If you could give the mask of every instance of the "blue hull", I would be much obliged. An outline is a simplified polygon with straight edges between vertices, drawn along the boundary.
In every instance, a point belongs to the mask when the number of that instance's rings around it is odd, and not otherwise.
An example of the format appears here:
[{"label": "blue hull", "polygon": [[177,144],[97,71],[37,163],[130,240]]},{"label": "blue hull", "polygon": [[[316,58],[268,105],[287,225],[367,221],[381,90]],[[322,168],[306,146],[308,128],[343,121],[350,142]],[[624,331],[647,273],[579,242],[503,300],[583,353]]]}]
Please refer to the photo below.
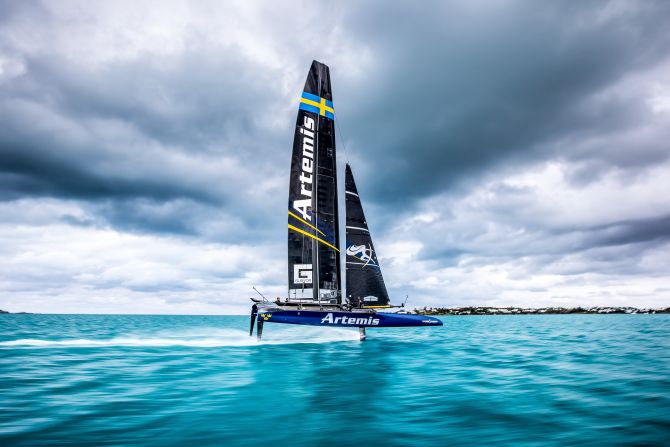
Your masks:
[{"label": "blue hull", "polygon": [[424,326],[443,326],[442,321],[433,317],[418,315],[383,313],[344,312],[340,311],[329,312],[325,311],[271,310],[259,310],[258,315],[259,320],[270,323],[277,323],[335,327],[401,327]]}]

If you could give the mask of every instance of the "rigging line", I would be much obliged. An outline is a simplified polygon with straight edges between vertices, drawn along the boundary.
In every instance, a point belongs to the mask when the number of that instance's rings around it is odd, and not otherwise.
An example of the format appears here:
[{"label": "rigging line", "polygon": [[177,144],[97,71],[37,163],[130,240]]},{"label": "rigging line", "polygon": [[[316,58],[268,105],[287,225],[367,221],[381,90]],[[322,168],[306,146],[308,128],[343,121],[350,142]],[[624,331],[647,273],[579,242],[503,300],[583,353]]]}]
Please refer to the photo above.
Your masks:
[{"label": "rigging line", "polygon": [[333,120],[336,131],[339,135],[340,140],[343,148],[344,150],[345,161],[348,165],[349,164],[348,153],[345,140],[339,123],[339,119],[337,120]]}]

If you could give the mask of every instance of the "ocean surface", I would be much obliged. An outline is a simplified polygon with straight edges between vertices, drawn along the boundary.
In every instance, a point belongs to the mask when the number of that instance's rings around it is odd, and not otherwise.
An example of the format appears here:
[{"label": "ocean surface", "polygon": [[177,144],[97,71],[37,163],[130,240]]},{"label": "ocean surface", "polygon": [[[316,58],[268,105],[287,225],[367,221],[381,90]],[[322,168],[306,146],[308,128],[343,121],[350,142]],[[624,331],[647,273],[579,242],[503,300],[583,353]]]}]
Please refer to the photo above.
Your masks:
[{"label": "ocean surface", "polygon": [[587,315],[467,316],[443,317],[443,328],[368,329],[368,340],[360,343],[356,329],[329,329],[266,324],[263,343],[247,336],[248,316],[0,315],[0,446],[151,446],[324,446],[347,445],[421,446],[470,445],[560,446],[670,445],[670,315]]}]

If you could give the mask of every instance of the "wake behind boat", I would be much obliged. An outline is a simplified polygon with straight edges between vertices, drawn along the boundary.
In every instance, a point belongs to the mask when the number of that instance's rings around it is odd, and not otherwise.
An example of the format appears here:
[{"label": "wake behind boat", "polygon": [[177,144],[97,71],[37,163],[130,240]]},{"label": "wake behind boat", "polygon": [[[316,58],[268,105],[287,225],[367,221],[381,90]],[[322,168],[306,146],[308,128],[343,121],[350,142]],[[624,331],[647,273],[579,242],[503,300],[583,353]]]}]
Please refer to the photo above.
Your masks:
[{"label": "wake behind boat", "polygon": [[261,340],[264,322],[324,326],[359,327],[361,340],[365,339],[365,327],[441,326],[442,322],[435,317],[379,312],[378,309],[397,307],[391,305],[352,172],[348,162],[345,169],[346,241],[346,301],[342,299],[336,151],[333,104],[329,70],[326,65],[313,60],[300,101],[294,138],[290,176],[288,212],[288,273],[289,289],[287,299],[273,302],[255,299],[251,310],[250,336],[257,320],[257,337]]}]

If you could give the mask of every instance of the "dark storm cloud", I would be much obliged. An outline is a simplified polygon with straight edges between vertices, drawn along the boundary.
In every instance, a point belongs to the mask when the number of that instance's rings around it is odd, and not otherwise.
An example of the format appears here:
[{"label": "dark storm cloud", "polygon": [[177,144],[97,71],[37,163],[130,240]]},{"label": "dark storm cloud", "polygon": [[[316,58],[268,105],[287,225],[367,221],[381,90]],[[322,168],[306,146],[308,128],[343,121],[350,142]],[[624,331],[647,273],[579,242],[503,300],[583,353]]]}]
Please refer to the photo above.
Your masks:
[{"label": "dark storm cloud", "polygon": [[[521,164],[556,155],[584,160],[575,180],[592,177],[594,171],[630,162],[631,147],[637,145],[634,161],[644,166],[668,156],[658,142],[635,139],[604,148],[572,144],[586,138],[607,136],[637,125],[650,118],[635,95],[595,96],[630,74],[664,60],[670,47],[666,24],[670,7],[665,1],[623,6],[606,2],[581,3],[579,7],[556,3],[523,2],[502,6],[436,2],[422,4],[369,4],[342,11],[341,25],[348,36],[370,52],[372,61],[364,77],[344,78],[336,89],[339,121],[351,142],[351,157],[362,162],[355,167],[367,181],[371,200],[410,205],[465,179],[475,181],[481,173],[501,163]],[[184,199],[223,204],[222,192],[239,186],[222,178],[218,191],[197,182],[182,182],[177,171],[161,175],[141,169],[127,174],[128,159],[138,165],[162,163],[157,153],[149,159],[136,156],[152,143],[171,153],[235,158],[255,168],[247,177],[277,174],[275,166],[285,159],[277,148],[285,146],[289,138],[265,123],[279,112],[290,121],[280,90],[281,72],[260,66],[234,45],[213,46],[195,29],[187,50],[171,56],[153,53],[92,67],[48,48],[27,55],[10,42],[2,45],[7,52],[21,58],[26,72],[5,83],[1,92],[3,121],[0,143],[3,196],[8,199],[35,194],[93,200],[146,198],[161,201]],[[136,134],[130,148],[126,139],[114,140],[114,130],[82,137],[63,135],[59,126],[85,125],[94,121],[108,127],[126,127]],[[7,17],[31,13],[41,16],[45,27],[60,27],[58,19],[31,3]],[[348,67],[332,67],[336,83],[339,69],[346,73]]]},{"label": "dark storm cloud", "polygon": [[[254,123],[254,110],[273,110],[271,102],[276,100],[268,92],[255,89],[254,85],[272,85],[266,82],[243,84],[243,79],[249,79],[248,74],[227,70],[224,62],[250,70],[254,69],[233,57],[221,58],[214,62],[203,54],[191,54],[172,63],[177,67],[166,71],[159,63],[150,59],[107,67],[100,73],[92,73],[85,68],[64,64],[61,59],[45,56],[40,60],[26,62],[26,73],[2,90],[2,114],[8,118],[3,120],[0,147],[3,173],[19,175],[23,181],[6,180],[5,192],[20,191],[25,187],[27,193],[82,197],[129,196],[151,197],[158,199],[185,197],[201,200],[212,200],[211,191],[190,189],[173,177],[153,179],[135,178],[123,179],[128,162],[138,160],[137,152],[151,145],[162,145],[166,151],[194,155],[204,152],[250,160],[255,159],[251,147],[257,148],[256,155],[274,144],[268,144],[268,138],[274,138]],[[137,134],[132,147],[125,146],[125,140],[112,141],[113,135],[95,135],[85,127],[93,121],[109,128],[124,127]],[[91,168],[104,163],[105,169],[93,173]]]},{"label": "dark storm cloud", "polygon": [[[408,8],[380,5],[355,11],[348,26],[360,41],[371,47],[375,62],[365,82],[350,87],[357,102],[339,101],[340,119],[352,139],[356,157],[364,162],[366,178],[375,185],[370,189],[375,200],[402,201],[432,194],[465,179],[471,179],[500,163],[522,164],[558,155],[567,158],[596,158],[605,166],[630,167],[630,160],[644,167],[668,157],[656,139],[620,141],[604,147],[572,147],[576,141],[612,136],[649,124],[651,117],[642,97],[636,91],[612,91],[617,83],[666,61],[670,50],[670,35],[667,31],[670,6],[667,2],[624,3],[604,2],[556,3],[521,2],[498,4],[440,3]],[[667,131],[667,123],[657,125]]]},{"label": "dark storm cloud", "polygon": [[[506,265],[507,278],[523,281],[536,275],[560,275],[566,282],[573,281],[568,277],[583,275],[602,275],[614,278],[628,278],[632,281],[648,276],[662,276],[666,274],[665,262],[657,258],[670,247],[670,215],[619,220],[604,219],[605,223],[597,224],[554,223],[551,217],[534,219],[519,215],[514,219],[513,212],[505,216],[500,210],[487,209],[488,213],[477,214],[478,219],[467,218],[458,223],[448,218],[414,229],[417,238],[425,243],[417,255],[418,259],[435,269],[450,267],[466,272],[490,266]],[[501,207],[509,206],[514,200],[506,197]],[[594,282],[581,278],[583,286],[592,286]],[[491,224],[496,228],[492,233]]]},{"label": "dark storm cloud", "polygon": [[496,242],[496,246],[474,243],[466,238],[446,248],[443,244],[428,245],[421,252],[422,258],[427,260],[452,261],[464,255],[474,254],[495,256],[510,259],[526,256],[561,256],[606,247],[614,247],[640,244],[637,249],[643,251],[654,248],[654,244],[664,243],[670,240],[670,216],[635,219],[588,226],[572,226],[568,225],[553,229],[542,227],[526,227],[526,231],[511,238],[505,243]]},{"label": "dark storm cloud", "polygon": [[[148,197],[159,200],[164,200],[175,197],[188,197],[204,201],[214,202],[215,198],[205,191],[186,187],[178,183],[157,179],[123,178],[115,168],[102,173],[90,172],[86,163],[70,159],[65,159],[54,145],[45,141],[35,142],[33,147],[30,141],[11,143],[4,140],[2,148],[2,159],[0,159],[0,184],[2,188],[2,198],[11,199],[27,195],[86,199],[93,200],[112,197],[119,198]],[[88,159],[89,165],[93,161]]]},{"label": "dark storm cloud", "polygon": [[191,237],[223,243],[239,243],[247,241],[251,242],[259,240],[278,239],[276,228],[280,226],[277,216],[271,216],[265,211],[251,213],[255,218],[248,215],[237,213],[232,209],[212,206],[188,199],[177,199],[164,201],[142,198],[123,200],[109,200],[97,203],[87,208],[90,212],[112,227],[125,232],[148,234],[168,234]]},{"label": "dark storm cloud", "polygon": [[129,123],[143,135],[174,148],[189,152],[230,149],[220,145],[249,145],[251,135],[264,136],[255,121],[256,112],[274,109],[281,98],[269,93],[277,89],[276,81],[256,63],[247,59],[234,48],[204,48],[196,46],[187,52],[169,56],[152,54],[129,60],[110,62],[95,70],[76,62],[64,63],[62,58],[44,54],[26,60],[26,69],[30,76],[19,80],[13,87],[14,95],[45,98],[62,114],[74,120],[95,118]]},{"label": "dark storm cloud", "polygon": [[99,207],[96,211],[108,222],[114,227],[123,231],[156,233],[155,234],[167,233],[185,235],[194,235],[198,233],[196,226],[198,219],[184,219],[183,215],[203,217],[204,212],[194,204],[182,200],[166,202],[151,201],[144,199],[137,199],[130,201],[125,201],[120,203],[109,202]]},{"label": "dark storm cloud", "polygon": [[[252,61],[235,46],[209,48],[197,32],[191,38],[192,49],[173,55],[148,54],[130,59],[116,59],[97,65],[70,58],[60,48],[47,46],[35,52],[21,52],[20,43],[29,36],[18,34],[0,45],[3,52],[22,64],[21,72],[4,80],[0,94],[0,201],[43,196],[103,203],[96,211],[106,221],[119,229],[146,232],[200,233],[202,220],[217,215],[216,210],[227,207],[235,211],[233,218],[248,221],[240,228],[255,227],[252,218],[265,218],[269,208],[263,204],[269,198],[252,192],[263,176],[276,175],[275,168],[280,157],[278,141],[288,147],[288,138],[277,133],[268,119],[286,111],[281,96],[277,96],[279,78]],[[15,16],[40,15],[44,27],[58,35],[61,22],[56,18],[32,4],[26,4]],[[171,213],[169,219],[156,209],[182,208],[174,203],[196,202],[197,212]],[[202,168],[230,159],[229,168],[203,175]],[[154,203],[153,209],[138,204]]]},{"label": "dark storm cloud", "polygon": [[670,240],[670,216],[660,216],[660,217],[631,220],[609,224],[604,228],[597,228],[593,230],[598,231],[598,236],[594,238],[594,245],[598,245],[611,246],[633,244],[643,242],[661,242]]}]

